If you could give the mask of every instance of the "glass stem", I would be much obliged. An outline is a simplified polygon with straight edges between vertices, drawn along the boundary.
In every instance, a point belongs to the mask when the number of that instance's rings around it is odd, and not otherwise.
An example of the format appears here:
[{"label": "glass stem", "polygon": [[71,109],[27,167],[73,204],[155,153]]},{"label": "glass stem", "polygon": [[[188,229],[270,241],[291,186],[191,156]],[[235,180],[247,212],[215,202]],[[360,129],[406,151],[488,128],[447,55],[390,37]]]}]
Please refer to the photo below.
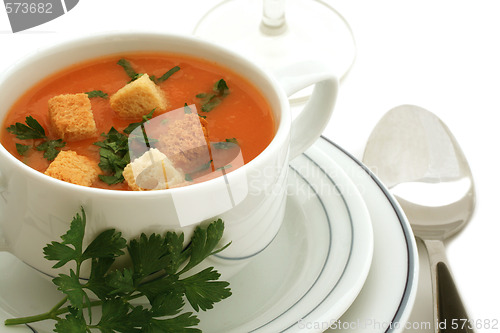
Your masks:
[{"label": "glass stem", "polygon": [[263,15],[260,28],[264,34],[273,35],[277,35],[282,33],[286,30],[286,26],[285,11],[286,0],[263,0]]}]

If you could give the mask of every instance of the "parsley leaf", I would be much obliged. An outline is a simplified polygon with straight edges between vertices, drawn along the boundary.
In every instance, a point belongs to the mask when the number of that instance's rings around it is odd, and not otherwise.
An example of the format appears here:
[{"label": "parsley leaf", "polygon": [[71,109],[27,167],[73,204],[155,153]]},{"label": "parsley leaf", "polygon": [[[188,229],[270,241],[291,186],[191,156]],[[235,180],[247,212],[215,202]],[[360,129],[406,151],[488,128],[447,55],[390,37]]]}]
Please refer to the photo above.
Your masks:
[{"label": "parsley leaf", "polygon": [[147,114],[142,116],[142,120],[141,122],[133,123],[129,124],[123,131],[124,133],[129,135],[138,127],[142,125],[153,117],[153,115],[156,109],[154,109]]},{"label": "parsley leaf", "polygon": [[103,92],[104,91],[98,90],[94,90],[92,91],[87,92],[84,94],[87,94],[89,98],[94,98],[98,97],[106,99],[108,98],[108,94]]},{"label": "parsley leaf", "polygon": [[16,149],[18,153],[22,156],[32,147],[29,145],[25,145],[17,143],[16,144]]},{"label": "parsley leaf", "polygon": [[62,148],[67,144],[61,140],[63,139],[60,139],[56,140],[49,140],[42,143],[35,147],[39,151],[44,151],[44,153],[43,157],[50,161],[54,160],[57,156],[59,154],[59,150],[56,148]]},{"label": "parsley leaf", "polygon": [[[143,124],[153,117],[155,109],[153,109],[149,114],[141,116],[143,121],[129,124],[121,133],[113,127],[109,131],[107,134],[101,134],[106,139],[93,143],[101,148],[99,149],[100,161],[98,165],[106,174],[98,176],[102,181],[109,185],[120,183],[124,181],[123,172],[124,169],[130,161],[129,144],[129,136],[135,129]],[[137,137],[138,140],[144,140],[144,137]],[[149,143],[155,142],[151,138]]]},{"label": "parsley leaf", "polygon": [[109,229],[104,231],[95,238],[88,246],[82,255],[82,260],[93,258],[112,258],[126,254],[122,249],[126,247],[126,241],[121,237],[121,233],[114,230],[116,229]]},{"label": "parsley leaf", "polygon": [[160,320],[154,318],[149,325],[145,327],[144,332],[149,333],[201,333],[201,330],[190,327],[195,326],[199,323],[199,319],[191,313],[185,313],[173,318]]},{"label": "parsley leaf", "polygon": [[63,139],[53,140],[49,140],[45,133],[45,131],[38,121],[31,116],[27,116],[24,124],[18,122],[8,127],[7,131],[15,135],[19,140],[44,140],[36,146],[24,145],[16,143],[16,147],[17,151],[20,155],[24,155],[32,147],[39,151],[44,151],[44,158],[50,161],[54,160],[60,151],[56,148],[62,148],[67,144],[61,140]]},{"label": "parsley leaf", "polygon": [[[56,261],[55,267],[60,267],[72,261],[76,262],[76,269],[69,269],[69,274],[60,274],[52,281],[65,296],[48,312],[35,316],[7,319],[4,325],[16,325],[50,319],[56,321],[54,332],[84,333],[96,330],[106,333],[122,332],[177,333],[195,333],[201,332],[196,326],[200,320],[191,312],[183,312],[186,298],[195,311],[212,309],[214,304],[232,295],[227,282],[218,280],[220,275],[212,266],[190,276],[187,272],[209,256],[222,250],[228,246],[216,249],[222,237],[224,226],[220,219],[211,223],[205,228],[200,226],[196,228],[188,246],[184,249],[184,237],[183,233],[168,232],[164,235],[154,234],[148,236],[144,234],[128,243],[120,234],[113,229],[103,231],[85,248],[83,247],[86,223],[86,215],[83,208],[74,216],[68,231],[62,236],[60,242],[53,241],[44,248],[45,259]],[[114,260],[123,254],[126,245],[132,261],[130,266],[118,269],[113,268]],[[81,266],[87,260],[91,260],[91,272],[88,280],[79,279]],[[98,322],[93,321],[91,308],[100,305],[102,315]],[[137,305],[131,300],[144,296],[148,298],[149,306]],[[98,296],[99,300],[91,301],[89,291]]]},{"label": "parsley leaf", "polygon": [[134,278],[139,281],[153,273],[159,271],[168,265],[171,259],[169,255],[170,250],[166,243],[166,239],[158,234],[153,234],[148,237],[144,234],[142,234],[139,239],[131,241],[128,247],[128,249],[134,268]]},{"label": "parsley leaf", "polygon": [[106,277],[105,283],[109,286],[113,288],[110,294],[122,294],[122,295],[133,292],[136,288],[134,284],[134,280],[132,274],[132,272],[128,269],[124,269],[122,270],[116,270],[109,273]]},{"label": "parsley leaf", "polygon": [[125,303],[120,299],[116,298],[103,302],[102,308],[102,316],[100,321],[96,326],[102,332],[141,332],[141,327],[142,327],[151,320],[151,315],[149,311],[140,306],[130,308],[129,303]]},{"label": "parsley leaf", "polygon": [[220,281],[216,281],[221,275],[211,267],[209,267],[198,273],[182,280],[181,281],[185,289],[186,297],[195,311],[212,309],[214,304],[231,295],[230,291],[226,288],[229,286],[229,282]]},{"label": "parsley leaf", "polygon": [[236,138],[228,138],[224,140],[226,141],[220,142],[216,142],[212,143],[212,146],[216,149],[220,149],[224,150],[233,148],[239,146],[238,142]]},{"label": "parsley leaf", "polygon": [[113,287],[107,284],[106,280],[107,274],[115,260],[114,258],[92,258],[91,263],[91,271],[89,279],[86,285],[86,288],[92,291],[99,299],[103,300],[113,291]]},{"label": "parsley leaf", "polygon": [[32,116],[28,116],[25,121],[26,125],[18,122],[13,125],[9,126],[7,129],[8,132],[17,136],[15,137],[22,140],[37,139],[46,139],[45,131],[41,125]]},{"label": "parsley leaf", "polygon": [[178,314],[182,309],[185,304],[183,298],[178,296],[182,296],[182,294],[171,292],[162,293],[158,296],[154,298],[151,309],[152,313],[155,317],[172,316]]},{"label": "parsley leaf", "polygon": [[70,313],[63,319],[58,320],[56,324],[55,323],[55,328],[54,332],[61,333],[81,333],[86,332],[87,326],[86,322],[82,314],[78,314],[73,308],[68,308]]},{"label": "parsley leaf", "polygon": [[113,127],[112,127],[107,134],[103,134],[105,140],[93,143],[101,148],[99,149],[100,161],[98,165],[101,169],[107,173],[106,175],[99,175],[100,179],[109,185],[116,184],[124,181],[124,178],[122,174],[125,167],[130,162],[130,158],[128,146],[128,136],[119,132]]},{"label": "parsley leaf", "polygon": [[72,260],[76,261],[77,263],[81,263],[82,249],[83,239],[86,222],[86,215],[82,207],[82,215],[77,213],[71,223],[70,228],[65,234],[61,236],[62,242],[58,242],[54,241],[47,245],[43,250],[46,259],[51,260],[57,260],[57,262],[52,268],[58,268],[63,266],[67,263]]},{"label": "parsley leaf", "polygon": [[191,239],[191,242],[188,246],[184,254],[190,257],[187,265],[183,269],[181,273],[185,272],[196,266],[209,256],[217,253],[225,249],[230,243],[221,249],[214,251],[222,236],[224,228],[223,220],[219,219],[212,223],[205,229],[199,228],[195,229],[194,233]]},{"label": "parsley leaf", "polygon": [[221,79],[215,83],[214,87],[214,91],[220,96],[224,96],[228,94],[229,94],[229,89],[225,80]]},{"label": "parsley leaf", "polygon": [[73,270],[70,270],[70,275],[61,274],[57,277],[53,279],[53,283],[57,286],[59,290],[66,294],[71,305],[75,308],[80,310],[83,309],[85,299],[88,299],[83,287],[80,283],[79,278]]},{"label": "parsley leaf", "polygon": [[175,73],[180,70],[180,68],[179,66],[175,66],[162,75],[161,77],[157,78],[154,75],[150,76],[150,79],[157,85],[167,80],[171,76]]},{"label": "parsley leaf", "polygon": [[119,65],[124,69],[126,74],[131,78],[131,81],[130,82],[135,80],[139,78],[142,74],[138,74],[133,68],[129,61],[125,59],[121,58],[117,63]]},{"label": "parsley leaf", "polygon": [[225,98],[230,92],[226,82],[222,79],[219,79],[214,85],[211,93],[200,93],[195,96],[200,99],[201,104],[201,112],[210,112],[218,105],[222,102],[223,98]]},{"label": "parsley leaf", "polygon": [[[123,68],[131,80],[129,83],[139,78],[143,75],[145,74],[141,73],[137,73],[128,60],[122,58],[116,63],[119,65]],[[157,85],[167,80],[171,76],[175,73],[180,70],[180,66],[175,66],[162,75],[161,77],[157,78],[154,75],[150,76],[150,80],[153,81]]]}]

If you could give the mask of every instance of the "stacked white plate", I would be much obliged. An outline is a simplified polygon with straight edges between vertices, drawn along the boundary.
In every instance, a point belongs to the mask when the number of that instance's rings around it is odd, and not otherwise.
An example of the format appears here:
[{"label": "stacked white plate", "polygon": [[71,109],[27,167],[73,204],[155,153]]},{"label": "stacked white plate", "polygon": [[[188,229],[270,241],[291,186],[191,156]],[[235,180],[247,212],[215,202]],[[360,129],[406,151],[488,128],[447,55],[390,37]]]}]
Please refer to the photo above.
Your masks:
[{"label": "stacked white plate", "polygon": [[[290,165],[287,210],[283,226],[275,241],[237,275],[230,279],[233,295],[205,313],[198,314],[201,321],[199,327],[204,333],[249,332],[328,332],[340,330],[348,332],[401,332],[408,318],[416,293],[418,270],[417,248],[409,224],[397,203],[382,184],[358,161],[333,143],[322,137],[305,153],[292,161]],[[16,316],[23,316],[45,312],[48,304],[56,304],[60,296],[52,284],[10,254],[0,253],[0,321]],[[0,326],[0,333],[28,332],[52,332],[53,321],[30,326],[12,327]]]}]

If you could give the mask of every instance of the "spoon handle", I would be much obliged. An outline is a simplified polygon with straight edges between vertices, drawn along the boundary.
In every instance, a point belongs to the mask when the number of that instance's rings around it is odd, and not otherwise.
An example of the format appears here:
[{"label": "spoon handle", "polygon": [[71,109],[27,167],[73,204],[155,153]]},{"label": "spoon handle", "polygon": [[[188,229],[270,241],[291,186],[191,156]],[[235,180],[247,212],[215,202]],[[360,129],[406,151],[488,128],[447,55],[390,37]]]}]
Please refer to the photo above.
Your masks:
[{"label": "spoon handle", "polygon": [[454,282],[453,278],[448,266],[443,242],[439,240],[423,240],[425,246],[427,250],[431,267],[431,274],[434,305],[435,332],[440,333],[474,333],[472,326],[473,322],[469,319],[466,311]]}]

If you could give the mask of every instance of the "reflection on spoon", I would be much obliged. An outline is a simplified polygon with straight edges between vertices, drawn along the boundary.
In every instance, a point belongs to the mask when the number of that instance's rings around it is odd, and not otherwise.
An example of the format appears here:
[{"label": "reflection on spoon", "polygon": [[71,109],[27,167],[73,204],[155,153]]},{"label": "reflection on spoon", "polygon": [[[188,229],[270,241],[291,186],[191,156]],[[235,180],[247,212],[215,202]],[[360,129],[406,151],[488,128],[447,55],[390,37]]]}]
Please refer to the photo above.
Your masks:
[{"label": "reflection on spoon", "polygon": [[372,169],[392,192],[406,214],[416,236],[422,240],[429,255],[433,287],[435,327],[435,332],[471,333],[473,329],[467,325],[458,325],[452,328],[450,323],[468,323],[468,317],[448,267],[443,241],[463,228],[470,219],[475,206],[475,193],[473,179],[468,163],[455,138],[443,122],[431,112],[413,105],[402,105],[391,110],[380,120],[370,136],[364,152],[363,162]]}]

